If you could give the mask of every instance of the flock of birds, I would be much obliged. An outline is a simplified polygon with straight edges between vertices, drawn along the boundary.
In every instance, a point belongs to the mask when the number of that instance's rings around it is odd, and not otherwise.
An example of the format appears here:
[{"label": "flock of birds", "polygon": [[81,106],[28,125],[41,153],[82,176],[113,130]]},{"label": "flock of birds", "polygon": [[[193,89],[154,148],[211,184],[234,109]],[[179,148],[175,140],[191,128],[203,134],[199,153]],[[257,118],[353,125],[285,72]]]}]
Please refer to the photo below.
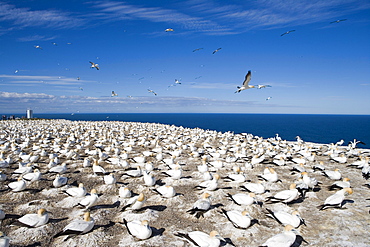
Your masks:
[{"label": "flock of birds", "polygon": [[[16,121],[7,120],[0,123],[0,190],[1,195],[0,216],[0,246],[18,245],[47,246],[184,246],[184,240],[194,246],[268,246],[272,247],[297,246],[305,243],[323,247],[326,243],[323,234],[327,233],[337,246],[341,245],[335,234],[335,225],[350,214],[359,214],[363,217],[369,217],[364,205],[369,194],[370,184],[364,184],[370,175],[369,161],[370,150],[356,148],[359,141],[354,140],[344,147],[344,140],[334,144],[321,144],[307,143],[299,137],[293,142],[284,141],[279,135],[266,139],[246,133],[238,134],[180,127],[160,124],[124,122],[93,122],[58,120],[38,120]],[[349,223],[360,236],[364,234],[352,219]],[[346,198],[357,194],[355,202]]]}]

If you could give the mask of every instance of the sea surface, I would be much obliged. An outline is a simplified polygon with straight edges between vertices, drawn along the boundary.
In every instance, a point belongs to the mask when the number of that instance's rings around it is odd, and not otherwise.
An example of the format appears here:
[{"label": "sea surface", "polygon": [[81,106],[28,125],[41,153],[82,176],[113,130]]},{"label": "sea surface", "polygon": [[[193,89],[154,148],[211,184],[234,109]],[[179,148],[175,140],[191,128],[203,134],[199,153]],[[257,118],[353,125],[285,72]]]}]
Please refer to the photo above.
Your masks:
[{"label": "sea surface", "polygon": [[[208,129],[223,132],[248,133],[265,138],[273,137],[278,133],[282,139],[290,141],[296,140],[296,136],[300,136],[305,141],[319,143],[334,143],[344,138],[345,145],[354,139],[364,142],[366,145],[359,144],[358,147],[366,148],[370,148],[370,115],[332,115],[278,114],[224,114],[212,113],[208,114],[198,113],[128,113],[130,114],[123,113],[119,114],[115,113],[104,113],[86,114],[77,113],[73,114],[33,114],[36,118],[59,119],[94,121],[118,121],[159,123],[194,128]],[[18,113],[14,116],[20,116]]]}]

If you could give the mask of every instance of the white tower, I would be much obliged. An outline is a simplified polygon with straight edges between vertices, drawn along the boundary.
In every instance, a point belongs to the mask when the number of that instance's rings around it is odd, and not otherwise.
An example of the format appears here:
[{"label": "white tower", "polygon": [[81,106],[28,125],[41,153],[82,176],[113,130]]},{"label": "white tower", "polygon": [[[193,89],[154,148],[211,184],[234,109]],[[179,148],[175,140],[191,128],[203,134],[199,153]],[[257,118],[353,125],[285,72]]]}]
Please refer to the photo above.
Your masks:
[{"label": "white tower", "polygon": [[33,118],[33,110],[29,109],[27,111],[27,117],[28,119]]}]

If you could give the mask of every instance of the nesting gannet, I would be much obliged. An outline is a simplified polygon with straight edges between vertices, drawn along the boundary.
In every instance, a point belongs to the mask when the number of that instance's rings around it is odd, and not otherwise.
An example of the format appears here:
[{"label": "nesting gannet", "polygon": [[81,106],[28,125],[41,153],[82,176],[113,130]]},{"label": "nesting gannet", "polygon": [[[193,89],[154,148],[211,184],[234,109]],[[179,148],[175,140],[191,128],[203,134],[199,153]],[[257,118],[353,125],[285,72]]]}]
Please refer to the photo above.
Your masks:
[{"label": "nesting gannet", "polygon": [[10,242],[11,238],[7,236],[1,231],[0,232],[0,246],[3,247],[9,247]]},{"label": "nesting gannet", "polygon": [[29,182],[32,182],[37,181],[41,179],[41,171],[40,173],[39,169],[35,169],[33,173],[28,173],[23,176],[23,179]]},{"label": "nesting gannet", "polygon": [[98,160],[94,160],[94,162],[92,168],[95,175],[100,175],[98,176],[105,175],[106,173],[106,172],[104,168],[98,164]]},{"label": "nesting gannet", "polygon": [[317,178],[309,177],[307,172],[303,172],[301,173],[303,182],[307,184],[308,188],[309,188],[313,190],[319,183],[316,179]]},{"label": "nesting gannet", "polygon": [[85,196],[77,205],[85,208],[86,209],[90,208],[95,205],[98,199],[98,195],[96,189],[92,189],[90,193],[90,195]]},{"label": "nesting gannet", "polygon": [[66,163],[63,163],[63,164],[55,166],[49,169],[48,173],[56,173],[61,174],[66,173],[67,169]]},{"label": "nesting gannet", "polygon": [[247,211],[242,211],[242,212],[235,210],[227,211],[223,209],[221,209],[221,211],[233,225],[235,227],[239,229],[246,229],[251,226],[253,218],[251,217]]},{"label": "nesting gannet", "polygon": [[87,192],[86,191],[85,187],[84,187],[83,183],[79,183],[79,186],[77,187],[68,188],[66,191],[63,192],[70,196],[75,197],[81,197],[85,196]]},{"label": "nesting gannet", "polygon": [[119,196],[123,198],[127,198],[131,197],[132,194],[129,188],[127,187],[122,186],[122,187],[119,188]]},{"label": "nesting gannet", "polygon": [[83,220],[79,219],[76,219],[71,222],[66,226],[65,226],[63,230],[54,236],[54,238],[65,235],[75,235],[84,234],[92,230],[94,226],[95,223],[93,218],[91,217],[90,216],[90,212],[86,212],[85,214],[84,212],[84,218]]},{"label": "nesting gannet", "polygon": [[329,178],[333,180],[337,180],[341,179],[341,174],[339,169],[337,168],[333,171],[329,170],[325,170],[323,173],[323,175],[324,175]]},{"label": "nesting gannet", "polygon": [[246,177],[245,176],[242,172],[240,167],[238,165],[235,169],[235,173],[231,174],[229,174],[223,179],[234,181],[232,182],[242,183],[246,181]]},{"label": "nesting gannet", "polygon": [[343,178],[343,180],[341,181],[335,181],[332,185],[327,188],[332,191],[332,190],[341,189],[348,187],[352,187],[350,185],[350,179],[348,178]]},{"label": "nesting gannet", "polygon": [[152,233],[152,230],[150,226],[149,225],[147,220],[141,220],[143,221],[136,220],[128,222],[127,221],[126,219],[123,219],[125,225],[130,235],[131,235],[141,240],[147,239],[151,237]]},{"label": "nesting gannet", "polygon": [[256,201],[255,194],[253,193],[247,193],[249,194],[243,193],[239,193],[232,195],[228,193],[227,192],[227,197],[229,197],[232,201],[238,205],[248,206],[254,204],[254,203],[257,204],[259,203]]},{"label": "nesting gannet", "polygon": [[146,200],[145,195],[142,193],[140,193],[140,194],[129,199],[126,205],[122,207],[121,211],[123,211],[127,209],[125,208],[130,208],[130,209],[135,211],[136,210],[140,210],[143,206]]},{"label": "nesting gannet", "polygon": [[174,235],[187,240],[196,246],[205,247],[219,247],[221,243],[221,241],[225,241],[225,239],[221,237],[217,231],[211,231],[209,235],[203,232],[199,231],[195,231],[184,234],[186,233],[181,233],[179,232],[174,234]]},{"label": "nesting gannet", "polygon": [[354,191],[350,188],[344,188],[338,191],[334,194],[328,197],[322,205],[318,206],[319,209],[322,210],[332,207],[337,208],[341,208],[343,205],[343,201],[346,195],[352,194],[353,192]]},{"label": "nesting gannet", "polygon": [[235,92],[235,93],[239,93],[244,90],[252,88],[253,88],[256,86],[248,85],[251,79],[251,71],[249,70],[245,77],[245,79],[241,87],[239,86],[237,86],[238,90],[236,91]]},{"label": "nesting gannet", "polygon": [[182,171],[181,167],[177,166],[176,165],[173,169],[166,171],[162,172],[162,174],[167,175],[167,176],[173,178],[171,179],[177,180],[181,178],[182,176]]},{"label": "nesting gannet", "polygon": [[289,225],[286,225],[284,229],[283,233],[280,233],[271,237],[264,243],[260,246],[269,247],[278,247],[276,246],[283,247],[289,247],[295,242],[296,238],[296,231],[293,226]]},{"label": "nesting gannet", "polygon": [[39,227],[44,225],[48,223],[49,219],[49,216],[47,211],[43,208],[42,208],[38,210],[37,214],[27,214],[18,219],[18,220],[17,224],[21,226],[32,227]]},{"label": "nesting gannet", "polygon": [[89,67],[92,68],[96,68],[98,71],[100,69],[98,64],[95,63],[90,61],[91,66]]},{"label": "nesting gannet", "polygon": [[210,197],[211,195],[207,193],[205,193],[201,196],[203,197],[195,202],[190,210],[187,210],[187,212],[193,215],[195,215],[196,218],[204,217],[203,214],[209,210],[211,206]]},{"label": "nesting gannet", "polygon": [[114,178],[114,174],[110,173],[111,174],[106,175],[103,177],[104,181],[105,184],[107,185],[111,185],[116,184],[117,181],[115,177]]},{"label": "nesting gannet", "polygon": [[277,192],[274,196],[268,197],[267,198],[267,202],[270,203],[274,203],[279,202],[288,203],[292,201],[298,196],[298,192],[299,192],[296,188],[296,184],[294,183],[292,183],[289,190],[285,190]]},{"label": "nesting gannet", "polygon": [[218,187],[218,181],[220,178],[220,177],[217,173],[213,175],[213,179],[212,180],[208,180],[200,183],[199,185],[195,186],[195,188],[200,189],[204,189],[212,191],[217,189]]},{"label": "nesting gannet", "polygon": [[290,33],[295,31],[296,30],[291,30],[286,32],[282,34],[280,35],[283,36]]},{"label": "nesting gannet", "polygon": [[287,225],[291,225],[295,228],[297,228],[302,224],[306,225],[304,220],[301,217],[298,211],[293,211],[291,214],[284,211],[275,211],[275,212],[271,210],[266,208],[269,214],[266,214],[271,217],[272,217],[278,221],[278,223],[279,223],[285,226]]},{"label": "nesting gannet", "polygon": [[278,179],[278,176],[276,172],[273,168],[265,168],[263,174],[257,176],[260,178],[261,178],[266,181],[271,182],[275,182],[282,181]]},{"label": "nesting gannet", "polygon": [[68,179],[67,177],[63,177],[59,174],[58,173],[53,181],[53,185],[56,189],[57,188],[64,186],[66,184],[67,184]]},{"label": "nesting gannet", "polygon": [[253,183],[249,182],[245,183],[242,185],[240,187],[250,192],[257,194],[263,194],[265,192],[265,188],[263,184],[262,185],[262,181],[258,181],[257,183]]},{"label": "nesting gannet", "polygon": [[143,173],[143,177],[144,183],[146,186],[154,186],[156,182],[156,178],[149,173],[147,173],[144,169]]},{"label": "nesting gannet", "polygon": [[29,173],[31,173],[33,168],[33,167],[32,163],[27,163],[24,167],[20,162],[19,164],[19,168],[18,168],[12,172],[14,173],[12,174],[19,174],[23,175]]},{"label": "nesting gannet", "polygon": [[118,94],[113,91],[111,93],[112,98],[113,97],[118,96]]},{"label": "nesting gannet", "polygon": [[221,50],[223,48],[218,48],[211,53],[214,54]]},{"label": "nesting gannet", "polygon": [[8,186],[13,192],[17,192],[22,191],[26,189],[26,183],[23,179],[22,176],[20,176],[17,181],[9,183]]},{"label": "nesting gannet", "polygon": [[338,20],[330,22],[330,24],[337,23],[348,20],[346,19],[342,19]]},{"label": "nesting gannet", "polygon": [[175,196],[176,195],[176,191],[175,191],[174,187],[167,185],[163,185],[165,186],[161,186],[153,189],[153,191],[154,191],[162,196],[166,198],[170,198]]}]

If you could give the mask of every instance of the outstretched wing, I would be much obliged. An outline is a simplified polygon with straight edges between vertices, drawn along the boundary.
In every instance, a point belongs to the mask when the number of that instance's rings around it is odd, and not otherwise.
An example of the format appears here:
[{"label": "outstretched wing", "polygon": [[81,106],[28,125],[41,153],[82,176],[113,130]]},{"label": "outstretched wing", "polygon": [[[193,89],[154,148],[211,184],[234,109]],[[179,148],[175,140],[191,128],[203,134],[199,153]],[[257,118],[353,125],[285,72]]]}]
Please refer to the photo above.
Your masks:
[{"label": "outstretched wing", "polygon": [[247,87],[249,82],[250,82],[251,78],[251,71],[249,70],[245,77],[245,79],[243,83],[243,86],[246,87]]}]

